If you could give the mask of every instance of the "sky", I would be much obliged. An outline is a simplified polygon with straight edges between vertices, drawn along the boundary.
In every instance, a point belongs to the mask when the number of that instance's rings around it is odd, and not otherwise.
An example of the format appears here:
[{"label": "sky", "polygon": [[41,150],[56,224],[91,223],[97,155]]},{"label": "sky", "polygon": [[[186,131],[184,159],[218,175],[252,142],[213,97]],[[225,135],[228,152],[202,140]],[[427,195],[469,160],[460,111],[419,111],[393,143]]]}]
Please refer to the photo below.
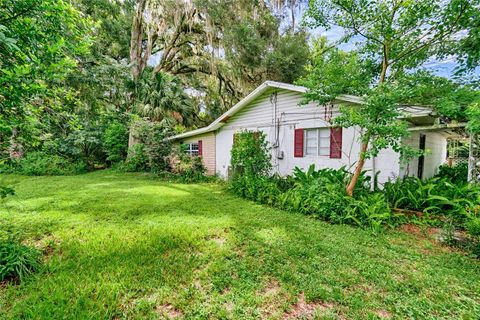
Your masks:
[{"label": "sky", "polygon": [[[438,59],[432,58],[431,60],[424,64],[424,67],[439,76],[450,78],[453,76],[455,68],[457,64],[455,57],[449,57],[445,59]],[[337,41],[342,37],[344,33],[342,28],[335,26],[328,30],[322,29],[314,30],[313,34],[327,37],[328,40],[332,42]],[[361,41],[361,37],[355,37],[348,42],[341,45],[340,48],[343,50],[347,51],[351,50],[355,48],[355,42]],[[478,68],[474,71],[473,76],[480,77],[480,68]]]}]

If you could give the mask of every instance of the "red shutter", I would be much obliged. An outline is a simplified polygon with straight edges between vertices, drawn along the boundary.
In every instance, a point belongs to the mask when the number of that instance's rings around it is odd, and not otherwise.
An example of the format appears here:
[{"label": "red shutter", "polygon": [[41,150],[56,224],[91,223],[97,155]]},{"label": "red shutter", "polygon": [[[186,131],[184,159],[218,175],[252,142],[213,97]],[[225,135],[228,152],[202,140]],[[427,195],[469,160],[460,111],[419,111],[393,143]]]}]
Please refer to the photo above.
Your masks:
[{"label": "red shutter", "polygon": [[331,128],[330,131],[330,158],[341,158],[342,156],[342,127],[338,127],[336,128]]},{"label": "red shutter", "polygon": [[199,140],[198,143],[198,156],[200,156],[201,158],[203,151],[202,140]]},{"label": "red shutter", "polygon": [[303,157],[304,141],[304,130],[302,129],[295,129],[294,134],[294,157]]}]

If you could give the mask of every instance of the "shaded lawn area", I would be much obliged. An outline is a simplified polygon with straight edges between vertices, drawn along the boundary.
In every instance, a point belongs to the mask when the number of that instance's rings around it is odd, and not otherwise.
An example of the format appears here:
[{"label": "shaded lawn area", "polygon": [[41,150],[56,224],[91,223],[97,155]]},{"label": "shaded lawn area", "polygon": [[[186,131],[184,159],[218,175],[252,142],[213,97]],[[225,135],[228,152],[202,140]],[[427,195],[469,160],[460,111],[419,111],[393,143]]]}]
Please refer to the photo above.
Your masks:
[{"label": "shaded lawn area", "polygon": [[202,319],[298,318],[355,319],[396,318],[449,318],[480,319],[480,263],[458,252],[452,252],[431,240],[395,231],[375,236],[368,232],[347,226],[332,225],[298,214],[285,212],[258,205],[230,195],[217,185],[167,183],[138,174],[124,174],[105,171],[71,177],[33,177],[7,176],[5,180],[15,183],[17,194],[0,206],[0,222],[2,227],[20,231],[26,241],[44,249],[46,253],[44,268],[19,285],[9,285],[0,287],[0,318],[57,319],[189,318]]}]

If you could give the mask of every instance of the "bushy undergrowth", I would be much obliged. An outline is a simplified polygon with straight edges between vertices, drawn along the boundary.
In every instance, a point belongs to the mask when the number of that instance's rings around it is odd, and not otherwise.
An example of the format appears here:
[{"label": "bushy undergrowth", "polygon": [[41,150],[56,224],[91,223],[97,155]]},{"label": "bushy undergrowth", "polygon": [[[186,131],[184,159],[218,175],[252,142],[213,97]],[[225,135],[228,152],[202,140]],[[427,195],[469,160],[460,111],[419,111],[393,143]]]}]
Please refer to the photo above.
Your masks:
[{"label": "bushy undergrowth", "polygon": [[296,167],[293,175],[284,178],[276,176],[270,177],[244,175],[231,180],[230,189],[235,193],[245,198],[287,210],[299,212],[334,223],[352,224],[377,230],[386,225],[392,226],[395,222],[388,203],[381,192],[369,192],[370,184],[370,178],[363,173],[355,191],[355,197],[349,197],[344,190],[351,174],[344,168],[338,170],[330,169],[322,169],[318,170],[312,165],[306,173]]},{"label": "bushy undergrowth", "polygon": [[468,217],[477,215],[480,210],[480,187],[472,184],[464,183],[454,183],[446,178],[435,177],[423,181],[417,178],[411,177],[399,179],[385,183],[383,191],[387,199],[392,207],[422,212],[429,215],[436,215],[447,216],[458,222],[464,222]]},{"label": "bushy undergrowth", "polygon": [[83,162],[73,162],[61,156],[57,155],[48,154],[44,152],[32,152],[17,161],[2,165],[1,172],[8,173],[15,173],[34,176],[43,175],[71,175],[83,173],[87,171],[87,165]]},{"label": "bushy undergrowth", "polygon": [[209,180],[208,179],[205,174],[207,169],[203,163],[202,158],[197,156],[192,156],[194,157],[188,155],[182,154],[176,166],[172,169],[172,173],[177,176],[180,181],[189,182],[197,182]]},{"label": "bushy undergrowth", "polygon": [[440,166],[438,172],[435,176],[436,177],[442,179],[444,178],[449,181],[453,183],[460,183],[462,184],[467,183],[468,171],[468,164],[466,163],[461,163],[454,166],[450,166],[446,164]]},{"label": "bushy undergrowth", "polygon": [[[0,234],[0,281],[9,280],[13,279],[14,280],[21,281],[26,276],[37,270],[40,266],[41,252],[33,247],[27,246],[22,244],[12,236],[2,231]],[[4,186],[0,186],[0,200],[2,200],[9,196],[15,195],[15,191],[12,187]]]},{"label": "bushy undergrowth", "polygon": [[[382,189],[371,190],[371,178],[362,172],[352,197],[347,195],[345,190],[352,174],[344,168],[315,170],[314,164],[305,172],[297,167],[291,176],[283,177],[268,175],[268,170],[263,170],[265,164],[269,156],[263,133],[245,131],[237,136],[232,151],[232,166],[235,170],[228,187],[236,194],[257,202],[288,210],[304,213],[334,223],[352,224],[376,230],[414,220],[428,224],[433,222],[438,224],[447,218],[461,226],[468,220],[478,216],[480,209],[480,187],[462,181],[461,176],[463,169],[443,169],[438,176],[424,181],[410,177],[387,182]],[[255,148],[255,152],[251,152],[251,148]]]},{"label": "bushy undergrowth", "polygon": [[466,229],[471,239],[470,246],[473,253],[474,254],[478,257],[480,257],[480,217],[474,217],[467,221],[466,225]]}]

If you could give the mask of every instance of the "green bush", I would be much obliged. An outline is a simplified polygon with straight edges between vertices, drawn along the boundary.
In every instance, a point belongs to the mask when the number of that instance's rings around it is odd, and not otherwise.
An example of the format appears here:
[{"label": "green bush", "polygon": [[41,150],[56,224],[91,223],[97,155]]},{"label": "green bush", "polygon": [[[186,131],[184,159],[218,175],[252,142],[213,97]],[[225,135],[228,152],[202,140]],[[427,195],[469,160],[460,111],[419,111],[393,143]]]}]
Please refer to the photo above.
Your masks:
[{"label": "green bush", "polygon": [[480,257],[480,217],[474,217],[469,220],[466,224],[466,229],[471,238],[471,249],[474,254],[478,257]]},{"label": "green bush", "polygon": [[[128,154],[126,164],[127,171],[148,171],[157,174],[171,172],[170,159],[173,151],[171,142],[166,139],[168,137],[172,134],[170,125],[164,122],[156,123],[143,120],[138,120],[132,124],[132,131],[136,140],[138,143],[133,146],[128,150]],[[135,147],[139,145],[142,147]]]},{"label": "green bush", "polygon": [[245,130],[234,134],[234,143],[231,152],[231,164],[233,172],[233,176],[239,175],[256,176],[258,175],[265,176],[269,174],[271,169],[271,157],[269,150],[268,142],[266,140],[266,135],[260,131],[251,131]]},{"label": "green bush", "polygon": [[107,160],[113,163],[118,163],[122,161],[126,158],[128,150],[128,132],[127,127],[120,123],[112,123],[105,131],[103,139],[103,145],[105,152],[107,155]]},{"label": "green bush", "polygon": [[439,167],[439,170],[435,177],[442,179],[445,179],[453,183],[458,184],[463,184],[467,183],[468,173],[468,164],[466,163],[461,163],[454,166],[450,166],[445,164]]},{"label": "green bush", "polygon": [[205,180],[205,175],[206,169],[204,165],[201,157],[191,157],[186,155],[181,157],[180,156],[180,160],[175,167],[174,173],[178,175],[179,180],[185,182],[197,182]]},{"label": "green bush", "polygon": [[380,192],[370,193],[370,179],[363,172],[356,187],[355,198],[348,196],[345,191],[345,187],[349,180],[350,174],[344,167],[338,170],[330,169],[321,169],[316,171],[313,165],[305,172],[296,168],[293,175],[283,178],[276,175],[271,177],[256,175],[239,175],[230,181],[229,187],[235,194],[254,201],[292,211],[300,212],[324,220],[334,223],[352,224],[377,230],[386,225],[393,225],[395,222],[388,203]]},{"label": "green bush", "polygon": [[47,154],[43,152],[29,152],[24,158],[20,159],[18,163],[15,167],[15,172],[26,175],[72,175],[86,172],[87,168],[86,164],[82,162],[72,162],[60,156],[56,155]]},{"label": "green bush", "polygon": [[466,223],[466,228],[468,232],[471,236],[478,237],[480,238],[480,217],[476,217],[471,219]]},{"label": "green bush", "polygon": [[8,240],[4,241],[0,241],[0,281],[17,278],[22,281],[26,276],[39,269],[41,255],[40,251],[35,248],[23,245],[12,240]]},{"label": "green bush", "polygon": [[0,184],[0,199],[3,199],[10,195],[14,195],[15,193],[14,189],[10,187],[6,186],[1,186]]},{"label": "green bush", "polygon": [[123,170],[130,172],[140,172],[149,170],[148,162],[148,158],[146,154],[144,144],[138,143],[140,144],[135,144],[129,148],[128,153],[127,159],[122,167]]},{"label": "green bush", "polygon": [[283,208],[298,211],[335,223],[339,223],[354,224],[363,227],[367,227],[378,229],[382,226],[393,224],[393,217],[388,203],[382,193],[370,193],[370,177],[366,176],[364,171],[361,175],[355,191],[355,197],[351,197],[346,194],[345,188],[350,178],[350,174],[344,167],[338,170],[332,169],[325,169],[315,170],[313,164],[308,171],[304,172],[297,168],[294,171],[294,186],[278,197]]}]

